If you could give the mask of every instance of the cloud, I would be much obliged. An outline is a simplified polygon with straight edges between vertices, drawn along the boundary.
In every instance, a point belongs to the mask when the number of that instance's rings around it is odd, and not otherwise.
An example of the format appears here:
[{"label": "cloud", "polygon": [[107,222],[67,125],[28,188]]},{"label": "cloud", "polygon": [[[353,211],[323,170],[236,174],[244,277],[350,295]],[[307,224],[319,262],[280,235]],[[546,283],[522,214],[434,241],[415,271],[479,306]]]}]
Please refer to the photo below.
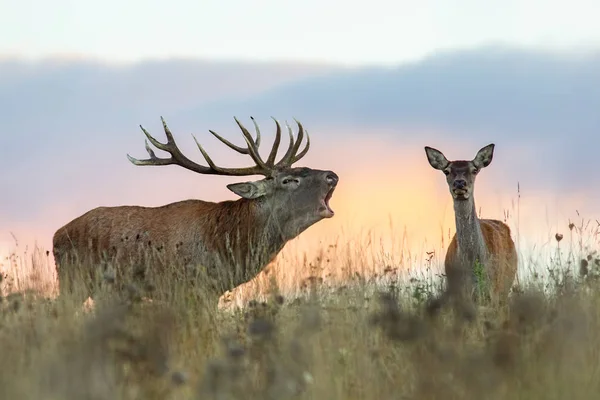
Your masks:
[{"label": "cloud", "polygon": [[1,144],[15,150],[7,155],[9,161],[20,161],[22,154],[39,155],[64,147],[77,147],[93,139],[100,143],[103,139],[110,141],[119,137],[115,129],[136,127],[140,122],[156,119],[163,114],[170,114],[187,107],[196,106],[227,98],[244,98],[254,95],[286,81],[327,71],[331,67],[287,64],[253,64],[178,60],[145,62],[126,67],[119,67],[93,62],[72,62],[56,60],[36,63],[13,61],[0,61],[0,105],[5,133],[1,137]]},{"label": "cloud", "polygon": [[498,154],[518,153],[520,157],[511,157],[518,176],[534,185],[541,181],[544,186],[551,185],[556,189],[571,189],[600,183],[600,179],[592,172],[598,164],[597,149],[600,144],[600,84],[600,55],[574,58],[539,52],[491,48],[472,51],[440,54],[420,62],[396,68],[370,68],[332,73],[328,75],[285,84],[248,99],[217,102],[173,115],[183,126],[227,120],[231,114],[292,115],[299,117],[315,130],[327,131],[331,126],[343,126],[367,136],[372,131],[395,128],[398,132],[389,138],[401,143],[421,128],[439,132],[422,140],[437,140],[439,146],[456,148],[456,157],[467,157],[492,140],[498,144]]}]

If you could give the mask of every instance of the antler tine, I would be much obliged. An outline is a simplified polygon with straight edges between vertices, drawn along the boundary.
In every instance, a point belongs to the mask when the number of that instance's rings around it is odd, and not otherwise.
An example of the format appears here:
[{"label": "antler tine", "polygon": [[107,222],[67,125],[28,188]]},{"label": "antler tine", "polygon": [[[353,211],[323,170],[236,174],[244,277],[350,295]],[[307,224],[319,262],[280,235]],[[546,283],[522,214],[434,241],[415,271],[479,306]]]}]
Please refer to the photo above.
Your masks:
[{"label": "antler tine", "polygon": [[[232,143],[218,134],[212,130],[208,131],[219,140],[230,148],[242,154],[248,155],[250,152],[248,148],[244,148],[236,145]],[[253,117],[250,117],[254,124],[257,134],[256,140],[252,139],[253,143],[255,144],[257,148],[260,146],[261,137],[260,130],[257,123]],[[245,129],[248,134],[246,128],[242,127],[243,132]]]},{"label": "antler tine", "polygon": [[296,140],[293,139],[292,129],[286,121],[286,125],[290,136],[290,144],[286,153],[276,166],[281,167],[288,167],[298,161],[307,154],[310,147],[310,139],[308,134],[306,131],[306,146],[299,155],[297,153],[299,149],[305,133],[304,129],[302,125],[298,120],[294,119],[297,124],[299,129],[298,136]]},{"label": "antler tine", "polygon": [[218,134],[214,131],[213,130],[209,130],[210,133],[230,148],[238,152],[239,153],[247,155],[249,154],[249,152],[248,148],[244,148],[236,145],[232,143]]},{"label": "antler tine", "polygon": [[145,140],[145,148],[149,155],[150,159],[157,159],[157,158],[154,152],[149,145],[148,140]]},{"label": "antler tine", "polygon": [[165,119],[161,116],[161,120],[165,134],[167,138],[168,144],[172,144],[175,145],[175,141],[173,136],[169,128],[166,123]]},{"label": "antler tine", "polygon": [[176,146],[174,138],[163,117],[161,115],[161,120],[167,139],[167,143],[162,143],[157,140],[140,124],[139,126],[146,137],[145,144],[145,148],[149,155],[149,159],[137,159],[127,154],[129,161],[136,165],[168,165],[173,163],[172,157],[168,159],[164,159],[157,157],[153,150],[149,147],[148,141],[158,149],[171,153],[172,149]]},{"label": "antler tine", "polygon": [[157,148],[161,150],[166,151],[171,143],[175,141],[170,131],[166,126],[165,121],[164,121],[161,116],[161,119],[163,123],[163,128],[165,129],[165,133],[167,137],[167,143],[164,143],[164,144],[160,142],[150,135],[148,131],[140,124],[139,126],[145,135],[147,139],[146,144],[148,140],[149,141]]},{"label": "antler tine", "polygon": [[251,135],[247,129],[242,125],[235,116],[234,119],[242,131],[245,140],[248,146],[249,156],[255,161],[257,165],[265,169],[268,169],[268,167],[259,155],[257,142],[260,142],[260,131],[258,132],[259,137],[255,143]]},{"label": "antler tine", "polygon": [[297,138],[292,152],[291,159],[293,159],[295,155],[296,155],[298,151],[304,136],[304,130],[302,125],[294,118],[294,120],[297,124],[299,129]]},{"label": "antler tine", "polygon": [[285,122],[288,131],[290,143],[286,152],[282,158],[276,165],[279,167],[286,167],[291,165],[292,154],[295,143],[292,130],[287,121]]},{"label": "antler tine", "polygon": [[257,174],[266,176],[269,175],[269,171],[266,170],[258,165],[253,167],[239,168],[225,168],[217,166],[208,154],[203,148],[199,142],[193,134],[191,134],[198,148],[209,165],[210,168],[215,171],[216,174],[237,176],[252,175]]},{"label": "antler tine", "polygon": [[220,169],[213,161],[208,154],[203,148],[199,142],[194,134],[192,134],[192,136],[199,150],[209,165],[209,167],[216,171]]},{"label": "antler tine", "polygon": [[255,141],[254,142],[257,149],[260,145],[261,141],[261,134],[260,129],[254,117],[250,116],[252,117],[250,117],[255,127],[256,132],[257,136]]},{"label": "antler tine", "polygon": [[280,144],[281,138],[281,127],[278,121],[273,117],[270,117],[275,121],[277,129],[275,138],[273,146],[266,162],[268,166],[274,166],[277,153]]},{"label": "antler tine", "polygon": [[154,152],[150,147],[147,140],[145,140],[145,148],[149,155],[149,159],[137,159],[126,153],[127,158],[132,164],[140,166],[149,165],[167,165],[171,164],[171,159],[162,159],[157,157]]},{"label": "antler tine", "polygon": [[[306,145],[300,154],[296,155],[293,159],[292,164],[296,163],[298,161],[306,155],[310,147],[310,137],[308,133],[308,131],[304,131],[303,127],[299,121],[295,120],[299,127],[299,131],[301,132],[305,132],[306,133]],[[297,143],[298,145],[298,149],[301,139],[302,135],[300,134],[299,133],[299,138]]]}]

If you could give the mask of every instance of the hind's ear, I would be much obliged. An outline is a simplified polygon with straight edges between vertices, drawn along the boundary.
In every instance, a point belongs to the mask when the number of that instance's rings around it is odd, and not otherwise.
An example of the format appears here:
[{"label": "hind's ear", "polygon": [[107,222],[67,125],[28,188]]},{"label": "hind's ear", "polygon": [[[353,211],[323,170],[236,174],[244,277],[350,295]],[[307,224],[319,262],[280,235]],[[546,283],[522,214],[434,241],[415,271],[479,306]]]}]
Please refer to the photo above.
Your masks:
[{"label": "hind's ear", "polygon": [[449,164],[449,162],[442,152],[434,148],[426,146],[425,150],[428,160],[430,164],[433,168],[438,170],[442,170],[446,169]]},{"label": "hind's ear", "polygon": [[475,157],[472,162],[479,169],[486,167],[492,162],[494,149],[495,145],[494,144],[490,144],[480,149]]},{"label": "hind's ear", "polygon": [[239,196],[246,199],[255,199],[263,196],[271,192],[271,185],[269,185],[263,180],[258,180],[260,181],[235,183],[227,185],[227,188]]}]

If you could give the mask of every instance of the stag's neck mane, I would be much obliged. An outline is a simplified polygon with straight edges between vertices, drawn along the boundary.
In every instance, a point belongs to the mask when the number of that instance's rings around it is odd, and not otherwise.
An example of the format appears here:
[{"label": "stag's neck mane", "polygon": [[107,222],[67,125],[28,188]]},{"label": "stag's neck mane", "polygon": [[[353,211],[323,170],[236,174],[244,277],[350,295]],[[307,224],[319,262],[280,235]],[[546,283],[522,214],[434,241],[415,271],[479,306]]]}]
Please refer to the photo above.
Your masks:
[{"label": "stag's neck mane", "polygon": [[220,231],[210,232],[208,228],[203,235],[209,247],[215,250],[228,259],[233,257],[234,263],[228,262],[231,268],[242,268],[243,275],[254,276],[268,264],[285,245],[287,239],[281,231],[277,220],[262,200],[255,200],[240,199],[233,201],[226,201],[219,203],[219,210],[209,215],[210,223],[206,224],[207,227],[220,227]]},{"label": "stag's neck mane", "polygon": [[480,223],[477,215],[474,201],[472,197],[470,199],[461,201],[455,199],[454,205],[458,254],[462,261],[467,262],[472,265],[477,261],[484,263],[488,257],[488,253]]}]

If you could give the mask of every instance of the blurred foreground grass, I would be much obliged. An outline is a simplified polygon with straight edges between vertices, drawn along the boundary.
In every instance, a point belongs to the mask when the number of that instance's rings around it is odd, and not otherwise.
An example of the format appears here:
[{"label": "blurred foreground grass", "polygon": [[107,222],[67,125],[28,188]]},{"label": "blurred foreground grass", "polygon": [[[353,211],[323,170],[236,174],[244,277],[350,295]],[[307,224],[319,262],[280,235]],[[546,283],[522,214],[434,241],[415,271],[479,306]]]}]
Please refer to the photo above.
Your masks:
[{"label": "blurred foreground grass", "polygon": [[[477,321],[467,323],[447,312],[432,320],[423,314],[424,302],[439,290],[441,281],[434,273],[399,274],[400,264],[383,256],[376,259],[381,272],[368,277],[359,267],[365,261],[356,245],[323,255],[318,262],[304,262],[308,276],[295,292],[280,292],[272,273],[264,279],[263,299],[249,301],[244,308],[205,310],[201,291],[179,281],[155,282],[154,293],[165,294],[150,302],[141,300],[144,293],[134,290],[119,300],[105,292],[96,299],[93,310],[87,311],[67,298],[59,300],[38,294],[55,290],[41,279],[22,277],[17,291],[14,277],[6,276],[0,314],[1,365],[0,399],[404,399],[596,399],[600,390],[600,281],[600,260],[594,248],[598,243],[598,230],[582,226],[569,226],[568,240],[557,234],[552,247],[543,255],[531,251],[521,264],[530,271],[514,289],[509,306],[501,309],[479,309]],[[326,262],[347,270],[345,278],[328,285],[326,273],[317,267]],[[45,256],[43,252],[30,258],[41,265]],[[441,262],[430,255],[424,255],[425,264]]]}]

